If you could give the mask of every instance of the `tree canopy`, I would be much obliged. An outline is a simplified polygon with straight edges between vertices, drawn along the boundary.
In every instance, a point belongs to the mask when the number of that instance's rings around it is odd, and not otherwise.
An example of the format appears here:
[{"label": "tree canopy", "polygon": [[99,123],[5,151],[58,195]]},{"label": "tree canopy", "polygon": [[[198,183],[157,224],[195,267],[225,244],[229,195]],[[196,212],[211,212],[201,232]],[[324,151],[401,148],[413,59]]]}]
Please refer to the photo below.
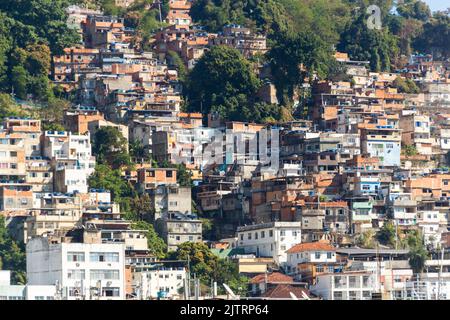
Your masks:
[{"label": "tree canopy", "polygon": [[106,163],[114,169],[118,169],[125,165],[127,166],[131,165],[131,161],[130,156],[127,149],[128,141],[116,127],[108,126],[100,128],[96,133],[94,137],[93,152],[97,157],[97,161],[100,163]]},{"label": "tree canopy", "polygon": [[154,229],[153,225],[147,222],[143,221],[138,221],[132,224],[132,229],[143,230],[147,230],[146,235],[149,249],[150,253],[157,257],[158,259],[162,259],[166,257],[167,246],[162,238],[160,238]]},{"label": "tree canopy", "polygon": [[201,58],[189,75],[187,90],[188,106],[189,111],[200,111],[206,114],[215,110],[228,119],[242,119],[242,108],[251,105],[251,99],[255,94],[260,84],[254,72],[250,63],[235,49],[224,46],[215,46]]},{"label": "tree canopy", "polygon": [[12,275],[11,279],[14,284],[26,284],[26,261],[25,248],[23,243],[19,243],[14,240],[9,234],[7,229],[5,225],[5,221],[4,217],[0,216],[0,270],[11,270]]},{"label": "tree canopy", "polygon": [[170,253],[169,258],[173,260],[181,260],[188,261],[189,259],[190,272],[198,277],[203,284],[210,285],[212,280],[217,282],[220,285],[224,283],[228,285],[238,294],[245,295],[247,291],[248,278],[239,275],[238,268],[236,263],[225,259],[221,259],[212,253],[205,243],[192,243],[188,242],[180,245],[176,251]]}]

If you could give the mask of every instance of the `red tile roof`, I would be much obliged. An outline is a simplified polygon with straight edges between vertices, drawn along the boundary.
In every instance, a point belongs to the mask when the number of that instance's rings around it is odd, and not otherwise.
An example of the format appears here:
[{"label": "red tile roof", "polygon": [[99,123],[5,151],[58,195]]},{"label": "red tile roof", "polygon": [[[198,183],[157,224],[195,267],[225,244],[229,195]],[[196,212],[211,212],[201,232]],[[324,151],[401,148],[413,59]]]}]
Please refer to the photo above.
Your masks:
[{"label": "red tile roof", "polygon": [[316,241],[318,242],[302,243],[295,245],[288,250],[287,253],[295,253],[309,251],[335,251],[336,249],[331,245],[327,242],[321,241]]},{"label": "red tile roof", "polygon": [[[278,272],[274,272],[270,274],[267,274],[267,283],[291,283],[293,282],[293,278],[284,274]],[[266,275],[264,274],[259,274],[251,279],[249,283],[254,284],[262,283],[266,281]]]},{"label": "red tile roof", "polygon": [[290,293],[292,293],[299,299],[303,299],[303,294],[301,293],[304,293],[308,296],[310,296],[310,291],[305,288],[298,287],[287,284],[279,284],[272,288],[271,288],[265,292],[263,296],[268,298],[281,299],[292,299]]}]

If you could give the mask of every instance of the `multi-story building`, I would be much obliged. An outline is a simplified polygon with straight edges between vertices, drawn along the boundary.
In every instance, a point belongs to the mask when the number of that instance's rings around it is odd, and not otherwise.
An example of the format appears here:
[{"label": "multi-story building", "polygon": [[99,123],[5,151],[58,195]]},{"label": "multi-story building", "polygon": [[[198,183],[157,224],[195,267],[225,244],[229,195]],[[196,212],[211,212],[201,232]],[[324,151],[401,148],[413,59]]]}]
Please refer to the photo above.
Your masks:
[{"label": "multi-story building", "polygon": [[180,293],[185,287],[185,281],[187,276],[187,272],[185,267],[179,264],[177,265],[168,266],[156,263],[145,266],[136,266],[132,267],[132,283],[134,296],[139,299],[149,300],[160,299],[182,299],[183,297]]},{"label": "multi-story building", "polygon": [[125,285],[124,270],[125,264],[124,255],[125,249],[123,244],[96,244],[74,243],[50,243],[49,238],[39,237],[28,241],[26,250],[27,272],[28,285],[59,285],[62,289],[63,295],[69,300],[95,299],[102,300],[123,300],[125,296]]},{"label": "multi-story building", "polygon": [[301,243],[294,246],[287,251],[287,271],[288,273],[299,277],[301,281],[312,283],[314,283],[317,275],[325,273],[334,273],[335,269],[340,269],[341,267],[337,262],[335,248],[327,241],[321,241],[305,243]]},{"label": "multi-story building", "polygon": [[46,131],[44,134],[43,148],[44,146],[44,155],[52,160],[52,165],[54,169],[54,182],[55,191],[66,193],[78,192],[83,193],[88,193],[88,188],[87,179],[95,171],[95,158],[91,153],[91,145],[89,132],[81,135],[77,135],[67,132]]},{"label": "multi-story building", "polygon": [[326,274],[321,274],[316,277],[316,282],[310,289],[313,294],[317,295],[325,300],[372,300],[373,293],[377,293],[376,276],[373,272],[356,271],[354,272],[350,272]]},{"label": "multi-story building", "polygon": [[245,253],[251,253],[256,254],[257,257],[272,257],[276,263],[280,265],[285,265],[287,261],[287,251],[293,246],[301,242],[301,222],[273,222],[269,223],[238,227],[237,232],[238,240],[237,247],[245,249]]},{"label": "multi-story building", "polygon": [[180,244],[187,242],[202,242],[202,222],[196,216],[189,214],[183,214],[175,212],[170,212],[167,218],[157,221],[156,228],[166,242],[169,251],[175,251]]},{"label": "multi-story building", "polygon": [[424,154],[428,155],[432,154],[432,144],[433,142],[431,137],[430,122],[430,117],[428,116],[416,114],[410,114],[401,116],[400,121],[400,127],[402,130],[402,143],[407,146],[414,146],[419,154]]}]

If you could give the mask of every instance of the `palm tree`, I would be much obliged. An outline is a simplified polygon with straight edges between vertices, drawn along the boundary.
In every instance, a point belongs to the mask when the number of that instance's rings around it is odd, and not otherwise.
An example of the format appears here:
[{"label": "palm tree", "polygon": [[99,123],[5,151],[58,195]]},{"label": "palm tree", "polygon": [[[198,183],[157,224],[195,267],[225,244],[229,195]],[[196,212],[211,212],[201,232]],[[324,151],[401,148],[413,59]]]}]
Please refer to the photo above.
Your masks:
[{"label": "palm tree", "polygon": [[419,245],[421,246],[412,247],[409,252],[408,257],[409,255],[409,263],[414,273],[422,273],[425,267],[425,262],[429,256],[429,252],[425,249],[423,245]]}]

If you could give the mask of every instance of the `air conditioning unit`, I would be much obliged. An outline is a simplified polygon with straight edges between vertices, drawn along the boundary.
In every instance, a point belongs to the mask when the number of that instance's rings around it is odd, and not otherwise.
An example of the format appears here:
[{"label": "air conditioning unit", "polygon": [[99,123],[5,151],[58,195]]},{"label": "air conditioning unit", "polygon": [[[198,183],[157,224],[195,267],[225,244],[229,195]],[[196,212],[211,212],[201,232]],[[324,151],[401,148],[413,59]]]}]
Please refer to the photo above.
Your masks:
[{"label": "air conditioning unit", "polygon": [[76,263],[76,267],[80,267],[80,264],[78,263]]}]

